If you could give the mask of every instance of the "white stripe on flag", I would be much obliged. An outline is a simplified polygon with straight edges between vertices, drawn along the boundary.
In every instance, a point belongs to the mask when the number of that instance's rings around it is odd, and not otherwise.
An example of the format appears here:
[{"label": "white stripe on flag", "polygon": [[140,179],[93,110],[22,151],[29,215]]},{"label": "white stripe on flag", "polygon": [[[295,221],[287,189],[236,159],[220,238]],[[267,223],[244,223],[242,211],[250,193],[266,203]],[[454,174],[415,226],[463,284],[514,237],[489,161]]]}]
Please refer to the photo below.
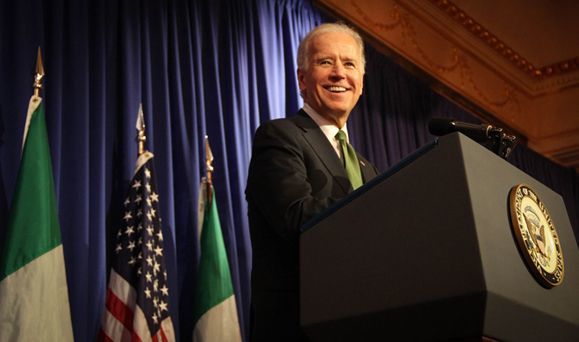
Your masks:
[{"label": "white stripe on flag", "polygon": [[[128,282],[112,269],[109,284],[109,290],[133,312],[133,319],[132,326],[135,334],[144,342],[152,340],[148,325],[142,309],[135,303],[136,297],[136,291],[132,288]],[[107,310],[105,314],[103,325],[103,331],[108,337],[114,341],[123,341],[130,340],[131,332],[112,314]],[[161,327],[168,341],[175,341],[175,335],[172,323],[171,316],[161,322]]]},{"label": "white stripe on flag", "polygon": [[134,321],[133,328],[136,335],[138,335],[141,340],[145,342],[152,341],[152,335],[149,329],[147,321],[143,312],[141,308],[137,304],[134,311]]},{"label": "white stripe on flag", "polygon": [[72,328],[62,244],[38,257],[4,279],[0,283],[0,341],[13,341],[17,339],[23,341],[34,341],[40,339],[47,341],[73,341]]},{"label": "white stripe on flag", "polygon": [[175,341],[175,336],[173,324],[170,316],[169,316],[161,322],[161,328],[166,336],[168,341]]},{"label": "white stripe on flag", "polygon": [[[151,335],[143,312],[140,307],[136,303],[136,292],[127,281],[112,269],[111,270],[109,285],[109,290],[130,309],[133,313],[133,320],[132,325],[135,336],[136,335],[143,341],[151,341]],[[106,319],[103,325],[103,329],[107,336],[114,341],[121,341],[126,333],[130,334],[130,331],[124,329],[122,322],[118,321],[114,315],[107,311],[106,317],[117,322],[111,326],[117,326],[119,325],[123,327],[123,331],[109,327],[109,323],[113,322]],[[109,330],[114,330],[109,333]]]},{"label": "white stripe on flag", "polygon": [[105,313],[102,326],[103,332],[107,337],[114,341],[131,341],[131,332],[125,328],[123,324],[119,321],[106,309]]},{"label": "white stripe on flag", "polygon": [[241,341],[236,304],[234,294],[217,305],[209,309],[198,321],[195,327],[193,335],[193,341],[198,342],[228,342]]},{"label": "white stripe on flag", "polygon": [[120,276],[114,269],[111,269],[110,276],[109,285],[109,289],[127,306],[131,308],[135,307],[136,297],[136,292],[127,281]]}]

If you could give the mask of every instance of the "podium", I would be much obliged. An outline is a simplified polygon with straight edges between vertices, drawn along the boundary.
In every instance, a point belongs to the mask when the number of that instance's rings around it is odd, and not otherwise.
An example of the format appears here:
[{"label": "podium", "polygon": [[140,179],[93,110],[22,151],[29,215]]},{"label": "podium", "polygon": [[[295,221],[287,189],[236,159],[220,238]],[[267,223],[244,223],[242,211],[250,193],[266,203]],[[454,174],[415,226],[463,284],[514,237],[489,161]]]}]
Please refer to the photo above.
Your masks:
[{"label": "podium", "polygon": [[[430,149],[388,176],[382,176],[354,192],[330,214],[325,214],[300,237],[300,280],[301,326],[311,341],[439,341],[443,340],[472,341],[490,340],[507,341],[579,341],[579,251],[562,198],[547,187],[461,134],[454,133],[440,138]],[[510,189],[523,182],[535,191],[548,210],[558,236],[564,259],[564,278],[561,284],[549,289],[539,283],[526,263],[511,226],[509,198]]]}]

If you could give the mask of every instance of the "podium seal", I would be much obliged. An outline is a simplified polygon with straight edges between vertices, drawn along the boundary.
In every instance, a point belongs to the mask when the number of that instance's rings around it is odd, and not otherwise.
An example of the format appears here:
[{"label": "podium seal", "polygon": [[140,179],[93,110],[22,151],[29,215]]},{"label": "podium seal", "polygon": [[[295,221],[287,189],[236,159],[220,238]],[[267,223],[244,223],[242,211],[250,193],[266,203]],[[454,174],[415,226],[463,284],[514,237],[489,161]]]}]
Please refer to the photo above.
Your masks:
[{"label": "podium seal", "polygon": [[528,268],[537,281],[546,288],[551,288],[562,283],[564,276],[564,267],[563,254],[557,233],[547,209],[535,192],[528,185],[520,184],[511,189],[509,202],[510,208],[511,224],[519,249]]}]

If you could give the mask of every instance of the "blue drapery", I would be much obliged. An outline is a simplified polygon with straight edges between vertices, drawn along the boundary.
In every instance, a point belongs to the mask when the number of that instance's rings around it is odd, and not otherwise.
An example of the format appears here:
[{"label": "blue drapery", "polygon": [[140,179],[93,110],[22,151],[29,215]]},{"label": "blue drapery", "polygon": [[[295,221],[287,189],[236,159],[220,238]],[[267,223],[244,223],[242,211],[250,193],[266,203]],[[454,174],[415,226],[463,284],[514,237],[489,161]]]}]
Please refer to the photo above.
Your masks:
[{"label": "blue drapery", "polygon": [[[247,224],[244,191],[253,133],[260,122],[294,113],[300,106],[295,70],[296,45],[306,32],[323,20],[307,0],[245,1],[208,0],[202,1],[112,1],[23,0],[1,2],[0,12],[0,226],[5,224],[7,206],[12,195],[19,162],[26,107],[30,96],[37,47],[42,46],[47,74],[44,95],[66,262],[75,338],[80,341],[93,339],[100,325],[108,272],[106,254],[110,233],[116,229],[122,197],[132,173],[137,151],[134,126],[139,103],[143,102],[149,149],[154,153],[167,246],[171,296],[170,308],[180,340],[191,340],[192,294],[198,250],[196,235],[198,185],[204,171],[203,136],[209,134],[215,160],[214,178],[224,236],[230,260],[242,328],[246,337],[249,317],[251,250]],[[426,124],[431,116],[451,116],[470,121],[474,118],[433,91],[369,47],[364,94],[349,123],[353,144],[383,171],[433,138],[427,133]],[[513,159],[516,164],[564,196],[571,221],[577,228],[578,178],[574,171],[556,166],[530,151],[520,148]]]},{"label": "blue drapery", "polygon": [[[430,87],[372,48],[367,46],[366,55],[367,59],[364,92],[358,104],[352,113],[349,122],[349,128],[353,132],[352,139],[356,147],[365,153],[368,158],[381,170],[387,170],[413,151],[435,138],[428,133],[428,122],[434,117],[450,117],[464,122],[481,123],[480,119],[433,91]],[[523,146],[518,146],[508,161],[558,193],[562,196],[575,234],[576,242],[579,242],[579,176],[574,169],[561,167]]]},{"label": "blue drapery", "polygon": [[209,135],[214,157],[214,178],[224,236],[229,256],[243,334],[247,334],[249,316],[251,251],[248,232],[244,191],[253,133],[260,122],[296,111],[300,104],[295,73],[295,57],[298,41],[322,19],[308,1],[121,1],[62,1],[27,0],[16,2],[3,1],[0,7],[0,130],[2,139],[0,165],[0,191],[0,224],[5,224],[7,203],[12,196],[20,155],[20,147],[27,103],[32,91],[31,85],[38,45],[42,48],[46,73],[43,95],[45,102],[68,279],[75,338],[80,341],[93,340],[100,326],[108,272],[106,251],[120,218],[121,200],[131,177],[137,154],[135,123],[139,102],[143,104],[149,149],[154,153],[166,241],[166,253],[171,295],[170,308],[180,340],[191,340],[193,293],[198,255],[197,234],[197,199],[200,179],[204,174],[204,135]]}]

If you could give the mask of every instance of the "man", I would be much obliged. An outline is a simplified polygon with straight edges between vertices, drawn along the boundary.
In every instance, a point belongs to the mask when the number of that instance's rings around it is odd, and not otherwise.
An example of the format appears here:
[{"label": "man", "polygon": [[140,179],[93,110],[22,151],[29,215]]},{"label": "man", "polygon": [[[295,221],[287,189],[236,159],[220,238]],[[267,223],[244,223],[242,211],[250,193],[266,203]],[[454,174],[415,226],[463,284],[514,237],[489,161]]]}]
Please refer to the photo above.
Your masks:
[{"label": "man", "polygon": [[[369,162],[346,145],[342,146],[336,136],[338,132],[347,139],[346,122],[351,111],[357,102],[362,92],[365,63],[362,38],[354,31],[344,24],[323,24],[311,31],[300,44],[298,51],[298,66],[297,75],[304,106],[294,117],[266,122],[256,131],[246,193],[253,252],[252,291],[252,341],[302,341],[306,340],[300,328],[299,315],[299,241],[300,227],[311,218],[324,210],[365,182],[377,175],[377,170]],[[345,167],[345,163],[349,166],[351,181]]]}]

